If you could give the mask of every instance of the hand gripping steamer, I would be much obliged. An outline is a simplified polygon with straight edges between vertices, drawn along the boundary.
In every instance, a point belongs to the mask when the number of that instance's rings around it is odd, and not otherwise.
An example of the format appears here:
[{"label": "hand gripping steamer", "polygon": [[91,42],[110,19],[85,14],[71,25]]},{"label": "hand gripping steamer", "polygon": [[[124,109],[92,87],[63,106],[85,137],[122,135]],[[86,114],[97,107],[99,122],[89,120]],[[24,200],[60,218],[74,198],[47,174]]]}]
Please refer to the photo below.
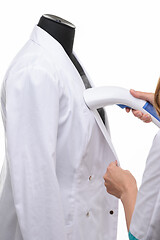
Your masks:
[{"label": "hand gripping steamer", "polygon": [[136,98],[132,96],[129,90],[124,88],[111,86],[106,86],[102,87],[97,87],[86,89],[84,92],[84,98],[85,102],[90,109],[93,110],[110,105],[117,104],[119,107],[124,108],[128,107],[129,108],[139,110],[144,113],[150,114],[153,123],[160,127],[160,118],[156,112],[156,111],[152,104],[143,100],[139,99]]}]

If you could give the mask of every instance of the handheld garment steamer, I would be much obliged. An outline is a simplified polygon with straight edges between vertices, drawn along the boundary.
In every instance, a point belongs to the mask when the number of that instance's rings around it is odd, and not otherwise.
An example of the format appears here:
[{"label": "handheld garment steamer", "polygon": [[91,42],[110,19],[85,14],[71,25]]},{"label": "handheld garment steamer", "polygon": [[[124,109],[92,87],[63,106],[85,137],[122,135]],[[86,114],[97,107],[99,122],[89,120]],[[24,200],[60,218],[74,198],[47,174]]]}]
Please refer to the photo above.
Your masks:
[{"label": "handheld garment steamer", "polygon": [[97,87],[86,89],[84,92],[84,98],[85,102],[90,109],[93,110],[110,105],[116,104],[120,107],[122,108],[126,108],[126,107],[134,109],[139,110],[144,113],[150,114],[153,123],[160,127],[160,119],[156,112],[155,107],[154,109],[153,105],[146,101],[139,99],[136,98],[132,96],[129,90],[124,88],[111,86],[106,86],[102,87]]}]

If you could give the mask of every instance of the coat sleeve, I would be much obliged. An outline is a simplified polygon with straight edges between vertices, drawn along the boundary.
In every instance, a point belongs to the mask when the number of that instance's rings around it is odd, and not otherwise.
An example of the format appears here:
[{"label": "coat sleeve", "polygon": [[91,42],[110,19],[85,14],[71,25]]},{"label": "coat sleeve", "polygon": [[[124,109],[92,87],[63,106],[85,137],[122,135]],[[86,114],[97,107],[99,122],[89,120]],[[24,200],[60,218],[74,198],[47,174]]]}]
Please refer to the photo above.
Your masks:
[{"label": "coat sleeve", "polygon": [[61,196],[55,168],[56,164],[56,153],[57,133],[59,113],[59,89],[56,75],[51,76],[42,69],[30,68],[29,67],[12,74],[6,81],[6,139],[7,151],[11,180],[13,196],[16,211],[18,220],[22,234],[24,240],[66,240],[65,228]]},{"label": "coat sleeve", "polygon": [[130,231],[129,235],[131,240],[134,239],[139,239],[137,240],[146,239],[150,239],[159,240],[160,238],[160,227],[159,229],[160,223],[160,168],[160,129],[153,141],[152,146],[149,153],[146,164],[145,169],[142,180],[142,183],[138,192],[136,203],[131,222],[130,227]]}]

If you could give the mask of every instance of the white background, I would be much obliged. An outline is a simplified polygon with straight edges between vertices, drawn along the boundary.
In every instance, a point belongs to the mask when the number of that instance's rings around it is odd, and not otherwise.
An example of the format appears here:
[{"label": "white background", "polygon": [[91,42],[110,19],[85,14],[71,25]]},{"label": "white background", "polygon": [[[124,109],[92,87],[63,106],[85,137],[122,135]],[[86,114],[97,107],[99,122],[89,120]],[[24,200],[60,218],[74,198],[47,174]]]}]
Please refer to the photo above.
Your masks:
[{"label": "white background", "polygon": [[[15,55],[28,39],[34,26],[39,20],[42,14],[47,13],[57,15],[71,22],[76,25],[76,32],[74,50],[87,70],[96,86],[105,85],[111,85],[124,87],[129,89],[132,88],[143,91],[154,92],[160,72],[160,2],[155,0],[104,0],[95,1],[85,0],[57,0],[47,0],[43,1],[37,0],[30,0],[26,1],[20,0],[6,0],[0,3],[0,83],[2,83],[5,72],[12,59]],[[152,143],[153,137],[159,129],[153,124],[145,124],[140,121],[116,106],[109,106],[107,110],[110,122],[112,140],[120,160],[123,168],[130,170],[137,180],[138,186],[140,186],[141,180],[145,165],[146,158]],[[120,203],[120,209],[118,229],[118,240],[127,240],[128,238],[122,205]],[[0,170],[4,157],[4,133],[2,119],[0,119]]]}]

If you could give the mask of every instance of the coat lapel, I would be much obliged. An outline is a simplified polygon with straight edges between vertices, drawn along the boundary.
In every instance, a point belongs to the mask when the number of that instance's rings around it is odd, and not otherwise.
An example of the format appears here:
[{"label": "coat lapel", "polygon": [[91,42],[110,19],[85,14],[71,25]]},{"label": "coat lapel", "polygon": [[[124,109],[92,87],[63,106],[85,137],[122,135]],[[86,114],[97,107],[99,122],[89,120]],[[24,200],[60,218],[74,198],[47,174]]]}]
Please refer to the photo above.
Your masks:
[{"label": "coat lapel", "polygon": [[[109,132],[109,126],[107,126],[108,124],[107,115],[105,116],[106,118],[106,127],[104,124],[101,117],[100,116],[97,110],[89,110],[92,111],[94,117],[104,137],[110,147],[110,148],[115,156],[116,161],[117,160],[119,166],[119,161],[117,155],[113,146]],[[94,87],[94,85],[89,76],[84,67],[79,60],[75,53],[73,53],[76,58],[82,67],[83,70],[88,80],[90,85],[92,86],[90,87]]]},{"label": "coat lapel", "polygon": [[92,111],[96,121],[104,137],[112,151],[115,156],[116,161],[117,159],[118,165],[120,165],[119,162],[118,158],[112,143],[108,130],[107,131],[106,127],[103,122],[97,110],[90,110]]}]

